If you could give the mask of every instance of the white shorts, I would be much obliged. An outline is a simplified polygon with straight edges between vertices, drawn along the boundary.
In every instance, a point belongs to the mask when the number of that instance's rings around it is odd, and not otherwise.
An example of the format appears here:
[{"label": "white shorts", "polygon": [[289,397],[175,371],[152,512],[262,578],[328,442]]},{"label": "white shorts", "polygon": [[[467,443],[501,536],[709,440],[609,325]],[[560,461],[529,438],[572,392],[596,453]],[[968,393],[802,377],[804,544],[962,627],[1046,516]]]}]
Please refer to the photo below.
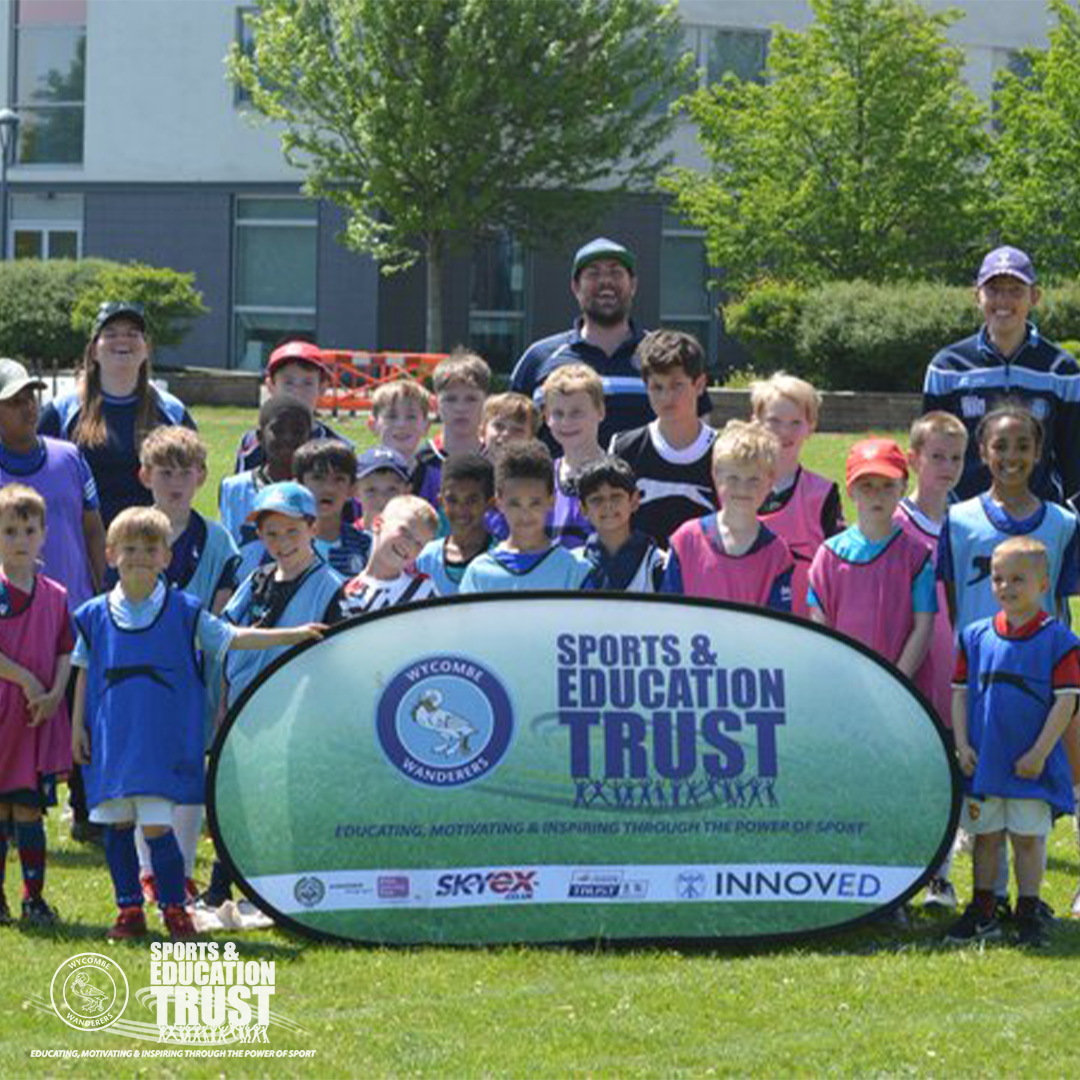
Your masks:
[{"label": "white shorts", "polygon": [[1007,831],[1014,834],[1045,837],[1051,832],[1052,816],[1050,804],[1042,800],[998,797],[991,796],[981,800],[965,795],[963,802],[960,824],[963,829],[975,835]]},{"label": "white shorts", "polygon": [[100,824],[131,824],[172,827],[175,803],[167,798],[147,795],[107,799],[90,810],[90,821]]}]

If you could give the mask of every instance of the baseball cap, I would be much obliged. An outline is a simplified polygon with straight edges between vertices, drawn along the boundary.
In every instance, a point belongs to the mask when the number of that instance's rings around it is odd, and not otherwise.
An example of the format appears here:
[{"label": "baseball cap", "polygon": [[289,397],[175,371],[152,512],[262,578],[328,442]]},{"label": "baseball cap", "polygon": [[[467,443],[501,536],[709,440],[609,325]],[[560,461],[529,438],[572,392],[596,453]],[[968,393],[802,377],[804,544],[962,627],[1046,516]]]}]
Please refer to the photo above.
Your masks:
[{"label": "baseball cap", "polygon": [[138,324],[141,330],[145,330],[146,324],[144,304],[131,301],[105,301],[100,304],[93,327],[92,337],[96,337],[107,323],[122,317],[130,319]]},{"label": "baseball cap", "polygon": [[1015,247],[1003,246],[995,249],[986,255],[980,267],[975,286],[980,287],[988,280],[996,276],[1006,276],[1013,277],[1030,286],[1036,283],[1036,275],[1032,262],[1026,253]]},{"label": "baseball cap", "polygon": [[323,375],[328,375],[328,369],[318,346],[306,341],[298,340],[284,343],[272,351],[266,369],[266,375],[271,378],[279,368],[291,362],[305,363],[317,367]]},{"label": "baseball cap", "polygon": [[368,449],[359,455],[357,462],[357,480],[362,479],[376,471],[388,469],[398,473],[402,479],[408,481],[410,477],[410,469],[407,461],[400,453],[388,447],[382,446],[376,446]]},{"label": "baseball cap", "polygon": [[848,454],[846,464],[846,485],[848,489],[861,477],[869,475],[906,480],[908,476],[907,459],[901,447],[893,440],[881,438],[872,438],[857,442],[851,448]]},{"label": "baseball cap", "polygon": [[44,381],[38,378],[31,377],[24,366],[15,360],[3,357],[0,361],[0,401],[10,400],[28,386],[37,389],[44,389],[48,386]]},{"label": "baseball cap", "polygon": [[580,248],[576,252],[573,263],[572,276],[575,280],[583,267],[592,262],[602,259],[611,259],[617,261],[623,265],[629,273],[635,274],[636,261],[632,252],[624,246],[607,238],[600,237],[592,240]]},{"label": "baseball cap", "polygon": [[313,519],[317,517],[317,505],[312,491],[295,481],[283,481],[266,486],[257,494],[251,510],[247,516],[247,521],[255,521],[263,513],[278,513],[289,517]]}]

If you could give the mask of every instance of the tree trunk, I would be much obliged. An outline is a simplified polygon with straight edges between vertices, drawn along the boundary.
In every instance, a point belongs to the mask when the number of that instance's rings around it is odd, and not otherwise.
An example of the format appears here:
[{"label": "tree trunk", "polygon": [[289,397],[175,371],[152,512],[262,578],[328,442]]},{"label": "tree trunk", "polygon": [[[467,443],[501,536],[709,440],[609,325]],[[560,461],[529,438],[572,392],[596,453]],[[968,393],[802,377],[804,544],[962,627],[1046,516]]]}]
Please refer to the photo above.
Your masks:
[{"label": "tree trunk", "polygon": [[443,344],[442,272],[443,268],[444,246],[439,237],[429,237],[426,243],[426,312],[425,347],[427,352],[441,352]]}]

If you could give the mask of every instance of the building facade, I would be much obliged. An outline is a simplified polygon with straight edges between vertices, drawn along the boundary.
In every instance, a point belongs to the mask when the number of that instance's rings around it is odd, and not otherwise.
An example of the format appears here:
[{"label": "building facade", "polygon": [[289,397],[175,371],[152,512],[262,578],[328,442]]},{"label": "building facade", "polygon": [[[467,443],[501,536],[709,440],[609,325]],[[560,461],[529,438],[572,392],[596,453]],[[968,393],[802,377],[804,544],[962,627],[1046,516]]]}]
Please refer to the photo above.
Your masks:
[{"label": "building facade", "polygon": [[[209,309],[179,348],[159,358],[170,364],[257,370],[272,343],[285,332],[308,331],[325,347],[418,350],[424,348],[424,267],[382,277],[374,261],[339,244],[344,217],[333,205],[301,197],[299,173],[284,162],[275,126],[259,121],[226,77],[223,59],[232,42],[246,42],[243,0],[0,0],[0,57],[7,104],[21,119],[10,173],[7,257],[103,257],[192,271]],[[469,343],[506,371],[528,341],[567,327],[575,312],[568,285],[570,255],[583,236],[551,251],[528,251],[506,234],[450,261],[444,287],[444,324],[448,343]],[[643,325],[663,324],[696,332],[714,358],[722,348],[701,234],[675,217],[659,194],[625,200],[585,233],[612,235],[635,250],[640,264],[636,316]],[[772,23],[802,28],[812,19],[805,0],[680,0],[685,41],[709,81],[730,70],[751,78],[764,68]],[[958,7],[965,13],[950,34],[966,51],[968,80],[979,93],[988,95],[998,71],[1014,62],[1018,48],[1046,45],[1048,14],[1037,0],[971,0],[951,4],[926,1],[930,8]],[[672,138],[679,164],[704,164],[693,128],[684,123]]]}]

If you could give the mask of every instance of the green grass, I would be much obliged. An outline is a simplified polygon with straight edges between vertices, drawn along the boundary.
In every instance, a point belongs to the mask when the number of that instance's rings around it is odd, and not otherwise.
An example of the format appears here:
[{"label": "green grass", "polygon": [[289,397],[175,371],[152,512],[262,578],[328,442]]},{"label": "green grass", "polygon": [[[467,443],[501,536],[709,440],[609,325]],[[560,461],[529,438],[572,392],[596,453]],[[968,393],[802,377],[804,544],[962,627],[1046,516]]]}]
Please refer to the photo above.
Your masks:
[{"label": "green grass", "polygon": [[[77,1034],[54,1017],[23,1005],[25,994],[46,995],[58,964],[79,951],[105,951],[103,934],[112,917],[109,878],[99,850],[70,843],[53,813],[49,822],[48,894],[65,918],[56,932],[0,928],[0,1075],[325,1077],[682,1076],[1067,1076],[1076,1074],[1076,989],[1080,958],[1080,922],[1062,922],[1048,948],[1036,956],[1008,946],[956,951],[935,944],[944,921],[916,913],[913,931],[859,930],[807,944],[767,948],[582,947],[578,948],[346,948],[310,943],[277,930],[229,936],[246,957],[277,961],[275,1009],[308,1028],[310,1035],[270,1028],[270,1049],[318,1051],[308,1060],[30,1060],[30,1049],[147,1049],[153,1045],[115,1036]],[[245,410],[199,409],[195,413],[212,450],[211,476],[199,505],[212,514],[217,481],[229,467],[237,439],[252,417]],[[1045,896],[1059,911],[1067,909],[1078,875],[1076,829],[1065,821],[1054,831]],[[806,464],[835,478],[842,476],[844,453],[856,436],[819,434],[808,446]],[[143,944],[112,949],[134,989],[149,984],[149,949]],[[953,872],[962,895],[968,892],[971,864],[961,855]],[[13,857],[8,864],[7,896],[15,897],[20,873]],[[197,874],[206,878],[212,852],[204,839]],[[133,1001],[124,1018],[150,1020]],[[363,438],[361,425],[344,423],[345,432]]]}]

